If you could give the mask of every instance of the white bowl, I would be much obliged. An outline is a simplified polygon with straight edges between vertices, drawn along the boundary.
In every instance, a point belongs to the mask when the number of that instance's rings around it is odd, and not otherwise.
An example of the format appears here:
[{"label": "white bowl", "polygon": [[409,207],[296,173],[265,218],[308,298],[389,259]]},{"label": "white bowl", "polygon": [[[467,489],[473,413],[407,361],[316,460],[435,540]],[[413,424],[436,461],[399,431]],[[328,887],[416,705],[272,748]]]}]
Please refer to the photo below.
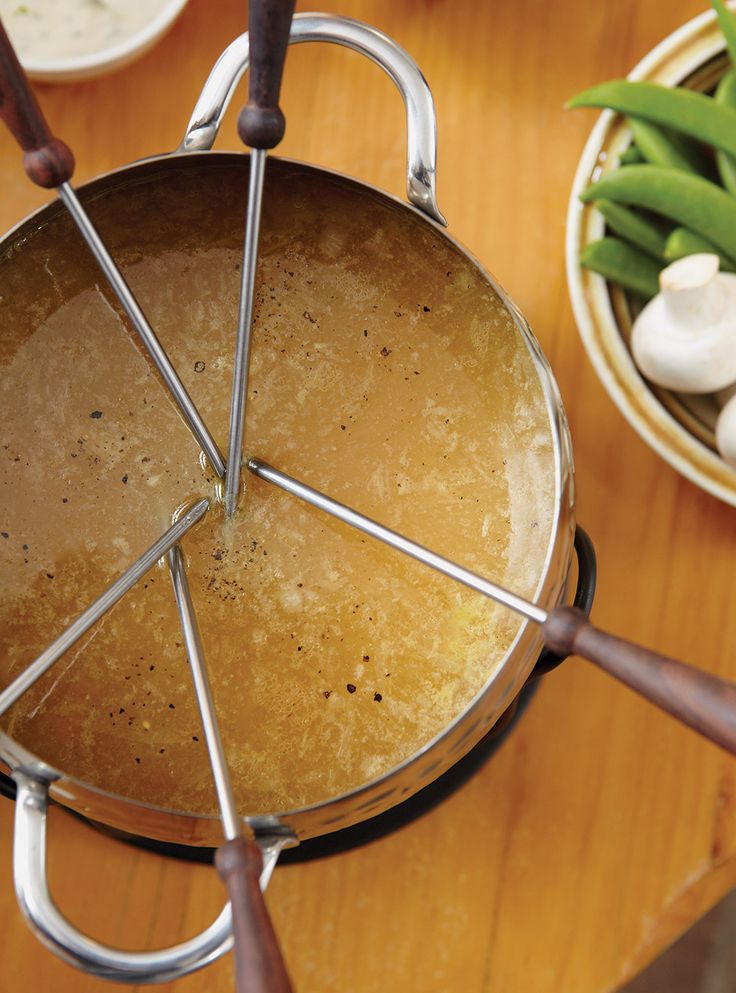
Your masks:
[{"label": "white bowl", "polygon": [[140,57],[154,45],[171,26],[187,4],[188,0],[169,0],[139,31],[117,44],[87,54],[55,59],[19,58],[29,77],[40,82],[72,82],[104,75],[122,67]]},{"label": "white bowl", "polygon": [[[624,416],[645,441],[682,475],[725,502],[736,506],[736,471],[722,460],[715,449],[714,426],[718,408],[715,398],[680,395],[655,387],[641,376],[632,358],[628,344],[632,317],[626,294],[599,275],[581,267],[578,259],[583,248],[604,235],[605,220],[592,205],[579,202],[579,195],[592,182],[618,166],[619,157],[632,139],[622,115],[604,110],[593,129],[576,172],[568,211],[566,245],[568,285],[576,320],[584,345],[600,380]],[[633,80],[644,80],[675,86],[684,82],[699,90],[711,90],[726,69],[725,44],[712,10],[685,24],[653,49],[627,77]]]}]

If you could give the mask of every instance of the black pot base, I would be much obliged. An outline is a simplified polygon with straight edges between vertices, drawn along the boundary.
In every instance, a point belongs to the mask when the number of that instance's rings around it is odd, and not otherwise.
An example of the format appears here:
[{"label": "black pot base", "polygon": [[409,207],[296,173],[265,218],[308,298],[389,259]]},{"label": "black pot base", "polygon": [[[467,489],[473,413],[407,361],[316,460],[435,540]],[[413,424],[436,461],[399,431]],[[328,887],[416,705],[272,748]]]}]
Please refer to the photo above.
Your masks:
[{"label": "black pot base", "polygon": [[[526,685],[518,697],[484,738],[467,755],[441,776],[418,792],[393,808],[358,824],[315,838],[303,841],[296,847],[282,850],[278,864],[296,863],[342,853],[379,839],[411,823],[444,801],[473,776],[491,757],[506,739],[523,715],[540,683],[536,681]],[[210,864],[216,849],[162,842],[130,835],[94,822],[87,822],[100,832],[141,849],[185,861]]]},{"label": "black pot base", "polygon": [[[295,863],[341,853],[378,839],[410,823],[431,810],[450,796],[477,772],[502,744],[523,715],[539,685],[536,681],[528,684],[491,730],[467,755],[441,776],[420,791],[390,810],[357,824],[320,837],[303,841],[297,847],[283,850],[279,858],[279,864]],[[68,813],[105,835],[143,850],[189,862],[212,864],[215,849],[160,841],[130,834],[88,819],[73,811],[63,808]],[[0,796],[16,800],[16,784],[11,777],[0,772]]]}]

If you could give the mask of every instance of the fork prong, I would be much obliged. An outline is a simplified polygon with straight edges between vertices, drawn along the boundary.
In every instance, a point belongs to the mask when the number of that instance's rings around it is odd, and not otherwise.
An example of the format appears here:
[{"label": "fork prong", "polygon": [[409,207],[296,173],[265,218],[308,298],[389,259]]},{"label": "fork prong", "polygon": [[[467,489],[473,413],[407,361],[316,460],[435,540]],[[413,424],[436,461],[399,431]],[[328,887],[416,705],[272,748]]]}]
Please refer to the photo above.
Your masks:
[{"label": "fork prong", "polygon": [[176,544],[167,555],[185,646],[191,670],[197,702],[209,755],[218,801],[220,806],[225,837],[230,840],[241,835],[240,822],[237,813],[228,769],[206,668],[200,632],[190,591],[183,558],[180,547]]},{"label": "fork prong", "polygon": [[67,182],[59,186],[58,193],[103,272],[110,286],[141,339],[161,375],[185,422],[204,452],[218,477],[223,478],[225,474],[225,461],[216,443],[165,350],[158,339],[134,295],[79,200],[72,186]]},{"label": "fork prong", "polygon": [[203,498],[197,502],[184,514],[135,562],[124,572],[43,652],[12,682],[0,694],[0,716],[4,713],[70,648],[103,616],[112,608],[133,585],[185,534],[202,518],[209,508],[209,499]]},{"label": "fork prong", "polygon": [[522,615],[538,624],[543,624],[549,614],[542,607],[417,543],[412,540],[301,482],[260,460],[251,457],[247,464],[249,470],[257,476],[285,490],[330,515],[441,573]]},{"label": "fork prong", "polygon": [[228,516],[234,513],[238,503],[240,488],[243,442],[247,401],[251,337],[256,267],[257,263],[261,208],[266,161],[266,150],[253,148],[250,154],[250,171],[241,287],[232,388],[225,494],[225,511]]}]

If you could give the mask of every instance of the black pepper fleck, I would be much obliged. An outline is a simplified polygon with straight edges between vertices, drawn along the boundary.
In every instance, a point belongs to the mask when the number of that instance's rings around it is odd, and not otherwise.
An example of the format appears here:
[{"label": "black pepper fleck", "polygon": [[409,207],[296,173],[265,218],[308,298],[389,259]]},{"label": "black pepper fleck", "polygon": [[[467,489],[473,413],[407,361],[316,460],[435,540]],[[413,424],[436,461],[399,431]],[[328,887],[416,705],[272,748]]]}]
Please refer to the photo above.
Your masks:
[{"label": "black pepper fleck", "polygon": [[91,419],[98,419],[102,418],[103,414],[102,411],[98,410],[94,410],[89,415]]},{"label": "black pepper fleck", "polygon": [[389,349],[385,346],[384,345],[380,351],[380,354],[384,357],[386,357],[391,354],[391,350]]},{"label": "black pepper fleck", "polygon": [[351,694],[356,692],[356,687],[353,683],[348,683],[346,687],[349,694],[350,693]]},{"label": "black pepper fleck", "polygon": [[382,700],[382,694],[379,692],[375,692],[373,698],[375,702],[381,702]]},{"label": "black pepper fleck", "polygon": [[123,484],[127,484],[128,482],[128,474],[124,474],[122,477],[122,480],[121,480]]}]

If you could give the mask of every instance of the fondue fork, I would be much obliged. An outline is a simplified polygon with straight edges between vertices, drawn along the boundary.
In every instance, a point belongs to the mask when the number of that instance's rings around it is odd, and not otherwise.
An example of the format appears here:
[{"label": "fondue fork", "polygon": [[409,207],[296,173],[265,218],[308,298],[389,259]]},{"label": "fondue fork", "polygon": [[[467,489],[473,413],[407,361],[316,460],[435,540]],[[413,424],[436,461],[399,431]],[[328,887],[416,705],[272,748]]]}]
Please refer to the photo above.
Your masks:
[{"label": "fondue fork", "polygon": [[43,652],[12,682],[0,694],[0,716],[4,713],[68,650],[109,610],[123,597],[126,592],[196,524],[200,521],[209,508],[209,499],[203,498],[188,508],[163,535],[126,570]]},{"label": "fondue fork", "polygon": [[560,656],[576,654],[590,661],[702,735],[736,756],[736,685],[600,630],[590,623],[585,613],[574,607],[560,606],[548,611],[525,598],[461,566],[258,459],[250,458],[246,465],[254,475],[277,486],[322,511],[457,581],[540,625],[546,646]]},{"label": "fondue fork", "polygon": [[279,105],[279,93],[295,0],[249,0],[249,98],[238,119],[238,132],[244,143],[250,146],[250,171],[244,248],[231,403],[224,503],[226,515],[231,516],[237,507],[240,491],[243,442],[247,396],[254,295],[262,199],[267,150],[279,144],[285,132],[285,120]]},{"label": "fondue fork", "polygon": [[263,864],[261,852],[253,837],[243,836],[235,802],[205,663],[200,633],[191,596],[183,558],[179,545],[174,545],[167,554],[186,651],[192,674],[196,697],[210,760],[226,841],[215,853],[215,862],[218,873],[228,889],[232,909],[237,988],[242,993],[291,993],[292,988],[260,887],[259,880]]},{"label": "fondue fork", "polygon": [[47,189],[57,188],[58,195],[94,256],[106,279],[142,341],[170,392],[184,420],[219,478],[225,476],[225,462],[214,439],[132,292],[82,205],[69,181],[73,173],[75,164],[72,152],[64,142],[53,136],[3,26],[0,21],[0,115],[24,152],[23,162],[26,173],[33,183]]}]

